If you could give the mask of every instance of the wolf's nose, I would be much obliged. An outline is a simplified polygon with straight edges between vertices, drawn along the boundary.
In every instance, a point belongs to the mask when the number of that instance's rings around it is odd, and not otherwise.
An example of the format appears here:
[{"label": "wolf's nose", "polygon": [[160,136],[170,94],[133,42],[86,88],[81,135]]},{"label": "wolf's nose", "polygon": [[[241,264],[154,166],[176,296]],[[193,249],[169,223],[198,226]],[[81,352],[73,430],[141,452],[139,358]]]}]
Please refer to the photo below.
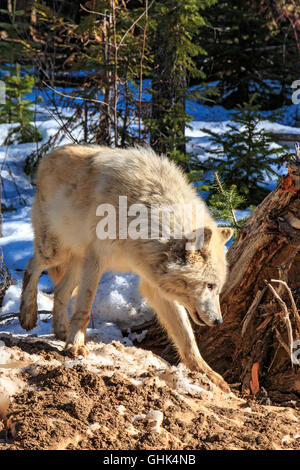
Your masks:
[{"label": "wolf's nose", "polygon": [[214,323],[215,325],[219,325],[223,323],[223,322],[222,318],[219,318],[215,320]]}]

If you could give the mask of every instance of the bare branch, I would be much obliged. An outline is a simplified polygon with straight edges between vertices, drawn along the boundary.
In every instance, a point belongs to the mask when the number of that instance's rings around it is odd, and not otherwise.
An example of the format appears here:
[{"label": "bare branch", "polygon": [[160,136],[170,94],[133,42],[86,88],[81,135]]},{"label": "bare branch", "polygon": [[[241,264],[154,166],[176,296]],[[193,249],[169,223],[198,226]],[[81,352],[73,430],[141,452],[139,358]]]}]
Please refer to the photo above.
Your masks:
[{"label": "bare branch", "polygon": [[88,13],[106,17],[108,15],[105,13],[103,13],[91,10],[88,9],[81,4],[80,3],[80,8],[84,11]]},{"label": "bare branch", "polygon": [[104,102],[104,101],[93,99],[92,98],[78,97],[66,94],[55,89],[49,85],[44,81],[41,82],[46,86],[46,87],[50,89],[55,93],[60,96],[76,100],[80,100],[84,101],[98,103],[102,105],[107,103]]},{"label": "bare branch", "polygon": [[136,19],[130,27],[124,34],[119,43],[117,47],[119,48],[122,44],[124,41],[126,37],[132,29],[140,20],[144,15],[147,15],[149,10],[152,6],[154,2],[154,0],[152,0],[148,7],[146,7],[145,11]]},{"label": "bare branch", "polygon": [[246,314],[243,320],[243,323],[241,335],[244,336],[245,333],[250,321],[252,318],[257,308],[260,303],[267,288],[267,285],[264,289],[260,290],[258,290],[253,301]]},{"label": "bare branch", "polygon": [[[20,314],[21,313],[10,313],[6,314],[0,315],[0,323],[3,323],[1,322],[6,321],[15,318],[19,318]],[[38,315],[46,315],[44,314],[52,315],[52,313],[51,311],[41,310],[39,312],[38,310]]]},{"label": "bare branch", "polygon": [[282,284],[286,289],[289,295],[289,296],[291,303],[292,309],[297,325],[299,331],[300,333],[300,318],[296,304],[292,293],[290,288],[285,281],[281,280],[271,279],[271,282],[276,282]]},{"label": "bare branch", "polygon": [[289,346],[288,350],[285,346],[286,351],[287,349],[291,360],[292,365],[293,363],[292,359],[293,357],[293,333],[291,323],[289,318],[289,314],[288,309],[285,303],[270,283],[267,283],[267,286],[271,291],[282,308],[284,313],[285,314],[281,315],[284,322],[285,322],[287,329],[289,342]]}]

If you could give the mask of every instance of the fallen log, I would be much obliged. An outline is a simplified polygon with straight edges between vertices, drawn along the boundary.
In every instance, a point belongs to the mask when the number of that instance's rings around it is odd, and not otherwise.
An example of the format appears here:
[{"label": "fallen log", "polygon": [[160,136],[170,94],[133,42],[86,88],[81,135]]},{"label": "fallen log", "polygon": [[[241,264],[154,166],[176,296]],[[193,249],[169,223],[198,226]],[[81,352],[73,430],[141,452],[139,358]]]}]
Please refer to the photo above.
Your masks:
[{"label": "fallen log", "polygon": [[300,279],[300,145],[296,144],[296,155],[287,165],[288,172],[278,185],[252,213],[239,231],[236,239],[227,254],[229,267],[228,279],[221,297],[221,305],[224,321],[223,325],[217,329],[197,328],[197,339],[202,355],[212,368],[222,374],[228,382],[241,382],[243,392],[250,392],[254,365],[258,364],[259,381],[274,396],[283,398],[286,394],[300,396],[300,319],[299,315]]}]

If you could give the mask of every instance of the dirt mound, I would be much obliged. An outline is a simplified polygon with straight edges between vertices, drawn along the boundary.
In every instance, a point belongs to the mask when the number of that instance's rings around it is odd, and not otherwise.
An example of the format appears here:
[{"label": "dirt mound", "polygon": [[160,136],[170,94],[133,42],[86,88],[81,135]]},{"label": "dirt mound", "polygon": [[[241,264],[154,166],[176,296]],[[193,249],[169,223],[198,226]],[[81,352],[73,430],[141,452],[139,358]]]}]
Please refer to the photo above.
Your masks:
[{"label": "dirt mound", "polygon": [[[300,449],[300,410],[296,409],[261,405],[250,399],[246,400],[224,394],[218,390],[201,374],[191,373],[182,366],[170,366],[152,353],[133,347],[127,347],[117,342],[109,345],[90,343],[91,359],[71,361],[62,355],[60,344],[53,341],[23,340],[6,336],[0,339],[5,343],[0,354],[0,383],[3,387],[1,396],[10,395],[10,403],[3,408],[0,424],[0,449],[208,449]],[[19,386],[12,390],[8,380],[19,381]]]}]

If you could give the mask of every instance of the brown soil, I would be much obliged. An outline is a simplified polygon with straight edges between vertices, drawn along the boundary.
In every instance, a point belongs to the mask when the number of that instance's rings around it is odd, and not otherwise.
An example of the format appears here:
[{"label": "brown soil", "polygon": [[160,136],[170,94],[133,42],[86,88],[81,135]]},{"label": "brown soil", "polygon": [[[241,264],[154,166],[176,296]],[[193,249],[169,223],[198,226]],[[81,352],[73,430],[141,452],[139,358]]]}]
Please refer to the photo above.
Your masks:
[{"label": "brown soil", "polygon": [[[300,408],[265,406],[250,398],[244,399],[229,397],[217,390],[211,399],[207,393],[195,396],[176,388],[171,379],[175,368],[168,367],[158,381],[158,371],[148,369],[138,377],[143,379],[142,385],[109,366],[101,368],[101,374],[91,371],[85,363],[67,366],[61,353],[55,348],[42,341],[31,343],[20,341],[15,345],[5,338],[6,346],[11,347],[13,354],[38,354],[42,359],[34,375],[29,366],[22,370],[22,379],[28,382],[28,387],[11,398],[8,408],[2,411],[2,420],[0,424],[0,450],[12,449],[181,449],[300,449]],[[208,382],[199,374],[188,373],[189,380],[209,390]],[[163,414],[162,424],[155,431],[153,421],[148,413],[155,410]],[[140,354],[140,350],[115,343],[114,347],[119,351],[125,350]]]}]

